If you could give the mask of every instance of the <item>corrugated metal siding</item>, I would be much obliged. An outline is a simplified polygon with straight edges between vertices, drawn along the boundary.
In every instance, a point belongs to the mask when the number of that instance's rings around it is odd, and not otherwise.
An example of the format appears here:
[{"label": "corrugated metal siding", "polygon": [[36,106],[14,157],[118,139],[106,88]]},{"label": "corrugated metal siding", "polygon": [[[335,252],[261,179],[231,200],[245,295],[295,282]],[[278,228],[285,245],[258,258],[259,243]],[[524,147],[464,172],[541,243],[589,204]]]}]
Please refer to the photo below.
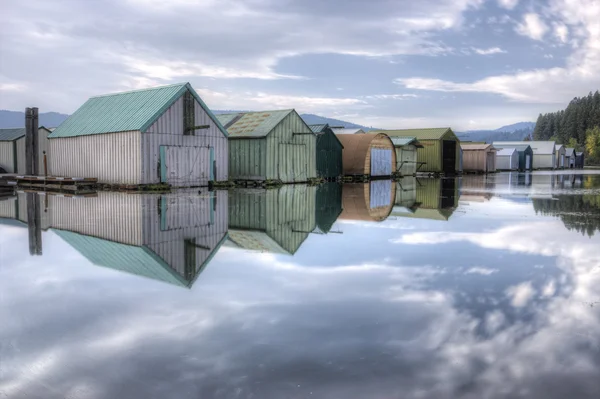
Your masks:
[{"label": "corrugated metal siding", "polygon": [[98,178],[100,183],[121,184],[142,184],[141,161],[141,141],[140,132],[136,131],[127,132],[49,139],[49,150],[50,156],[48,160],[49,174],[54,176],[73,177],[87,177]]},{"label": "corrugated metal siding", "polygon": [[535,154],[533,157],[533,169],[554,169],[555,165],[555,154],[545,155]]},{"label": "corrugated metal siding", "polygon": [[486,172],[487,169],[486,164],[488,151],[484,150],[465,150],[463,147],[463,170],[467,171]]},{"label": "corrugated metal siding", "polygon": [[396,158],[397,170],[401,176],[412,176],[416,174],[417,168],[417,148],[413,145],[404,145],[399,147],[395,147],[396,154]]},{"label": "corrugated metal siding", "polygon": [[[316,187],[309,187],[305,185],[287,185],[277,189],[269,189],[233,190],[229,202],[229,228],[237,230],[263,231],[286,251],[291,254],[295,253],[303,242],[314,229],[316,225],[315,215],[316,211]],[[245,245],[251,245],[252,240],[246,240]],[[262,249],[257,247],[247,249]],[[260,242],[255,240],[258,246]]]},{"label": "corrugated metal siding", "polygon": [[[343,211],[339,218],[349,220],[382,221],[386,219],[390,214],[394,205],[396,190],[396,184],[391,183],[384,185],[390,189],[389,194],[382,190],[382,185],[377,184],[379,181],[373,181],[369,183],[357,184],[344,184],[342,190]],[[371,207],[371,204],[376,204],[381,206]],[[388,200],[388,204],[383,204]]]},{"label": "corrugated metal siding", "polygon": [[0,167],[6,170],[7,173],[15,173],[14,162],[14,141],[4,141],[0,143]]},{"label": "corrugated metal siding", "polygon": [[[309,178],[313,178],[317,177],[316,165],[316,137],[296,112],[291,112],[285,117],[267,137],[267,158],[266,162],[267,174],[267,179],[278,179],[285,183],[300,182],[306,182]],[[284,160],[287,166],[294,165],[292,170],[284,168],[280,165]],[[279,153],[282,149],[287,152],[284,156]],[[311,133],[309,134],[298,134],[294,135],[291,133]]]},{"label": "corrugated metal siding", "polygon": [[518,151],[514,151],[511,153],[502,154],[498,153],[496,155],[496,166],[497,170],[514,170],[518,169],[519,165],[519,155]]},{"label": "corrugated metal siding", "polygon": [[[458,192],[458,183],[455,178],[453,183],[448,179],[438,179],[428,178],[426,179],[419,179],[419,183],[417,186],[417,194],[416,198],[418,203],[420,203],[419,208],[436,209],[442,209],[442,202],[450,203],[455,208],[458,204],[459,195]],[[443,201],[444,196],[448,201]]]},{"label": "corrugated metal siding", "polygon": [[316,192],[316,216],[315,218],[317,226],[321,232],[325,233],[329,232],[342,211],[342,185],[334,182],[330,182],[318,185]]},{"label": "corrugated metal siding", "polygon": [[404,177],[397,182],[396,192],[395,199],[395,205],[407,208],[412,208],[415,204],[417,196],[417,183],[415,177],[407,176],[409,177]]},{"label": "corrugated metal siding", "polygon": [[229,146],[229,176],[231,179],[250,180],[267,180],[267,139],[262,138],[260,139],[230,139],[228,144]]},{"label": "corrugated metal siding", "polygon": [[[201,147],[214,148],[214,159],[216,163],[216,181],[227,181],[229,173],[229,165],[228,156],[229,152],[227,138],[221,132],[219,128],[196,100],[194,101],[195,119],[195,125],[209,125],[210,129],[200,129],[195,131],[195,135],[184,135],[184,124],[183,115],[184,101],[182,96],[170,107],[164,113],[142,136],[143,158],[142,172],[143,176],[143,184],[160,183],[160,175],[157,168],[160,158],[160,146]],[[197,156],[193,156],[180,166],[179,170],[183,171],[184,175],[171,178],[168,183],[176,186],[207,185],[210,178],[210,159],[209,152],[199,151]],[[197,170],[199,165],[203,165],[205,179],[191,176],[202,176],[202,171]]]},{"label": "corrugated metal siding", "polygon": [[[451,130],[447,130],[445,134],[439,139],[434,140],[432,139],[422,139],[418,136],[419,141],[424,147],[417,150],[417,158],[418,162],[424,162],[426,163],[419,168],[419,172],[424,172],[443,173],[442,152],[443,141],[456,141],[456,160],[455,169],[460,170],[461,155],[460,142]],[[463,167],[465,170],[464,155],[463,153]]]},{"label": "corrugated metal siding", "polygon": [[16,219],[17,217],[18,206],[17,197],[13,197],[0,201],[0,218],[5,218]]},{"label": "corrugated metal siding", "polygon": [[142,224],[144,195],[133,195],[124,193],[100,191],[97,197],[75,198],[69,197],[49,196],[49,211],[52,215],[52,227],[61,230],[66,230],[121,243],[138,246],[143,244]]},{"label": "corrugated metal siding", "polygon": [[318,176],[324,178],[335,178],[343,175],[342,160],[342,153],[343,149],[341,144],[329,128],[323,133],[318,135],[316,144],[317,152],[316,158],[317,166],[316,168]]}]

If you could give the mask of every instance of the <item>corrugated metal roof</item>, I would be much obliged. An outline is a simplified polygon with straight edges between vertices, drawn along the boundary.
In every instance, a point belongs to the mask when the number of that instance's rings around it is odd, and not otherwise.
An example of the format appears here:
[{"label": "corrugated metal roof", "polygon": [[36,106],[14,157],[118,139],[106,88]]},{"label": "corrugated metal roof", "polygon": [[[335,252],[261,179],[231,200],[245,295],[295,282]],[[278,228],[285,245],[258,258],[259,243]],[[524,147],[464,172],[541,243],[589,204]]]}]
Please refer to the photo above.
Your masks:
[{"label": "corrugated metal roof", "polygon": [[48,138],[69,137],[128,131],[145,131],[157,119],[182,95],[189,90],[198,102],[224,134],[227,136],[227,132],[194,90],[189,83],[181,83],[172,85],[105,95],[92,97],[85,102],[81,107],[50,134]]},{"label": "corrugated metal roof", "polygon": [[493,142],[493,146],[498,149],[509,148],[514,148],[519,152],[527,150],[528,147],[531,147],[527,144],[515,145],[509,145],[505,144],[505,142]]},{"label": "corrugated metal roof", "polygon": [[362,134],[366,133],[361,129],[353,128],[332,128],[335,134]]},{"label": "corrugated metal roof", "polygon": [[405,137],[399,136],[397,137],[390,137],[391,141],[393,142],[395,146],[405,146],[417,141],[416,137]]},{"label": "corrugated metal roof", "polygon": [[490,144],[469,144],[461,143],[461,148],[465,151],[487,150],[490,150],[494,147]]},{"label": "corrugated metal roof", "polygon": [[255,251],[282,254],[291,254],[287,251],[265,232],[264,231],[248,230],[243,230],[229,229],[228,233],[230,242],[233,243],[237,247]]},{"label": "corrugated metal roof", "polygon": [[565,146],[561,144],[560,144],[556,144],[556,151],[562,150],[561,149]]},{"label": "corrugated metal roof", "polygon": [[501,149],[495,154],[498,156],[511,156],[518,151],[514,148],[503,148],[505,149]]},{"label": "corrugated metal roof", "polygon": [[574,155],[575,151],[575,149],[573,148],[566,148],[566,156],[571,157]]},{"label": "corrugated metal roof", "polygon": [[6,128],[4,129],[0,129],[0,141],[13,141],[22,137],[25,136],[25,128]]},{"label": "corrugated metal roof", "polygon": [[543,155],[551,155],[555,153],[555,141],[506,141],[504,142],[494,142],[494,145],[498,144],[498,146],[503,147],[513,146],[518,145],[528,145],[533,149],[534,154]]},{"label": "corrugated metal roof", "polygon": [[124,272],[165,282],[179,286],[187,287],[188,283],[180,276],[163,260],[147,248],[139,246],[134,246],[102,239],[65,230],[51,229],[51,230],[95,265],[105,267]]},{"label": "corrugated metal roof", "polygon": [[419,140],[438,140],[449,131],[452,129],[448,127],[444,127],[442,128],[434,128],[412,129],[379,130],[371,131],[369,133],[384,133],[391,137],[392,136],[409,137],[415,137]]},{"label": "corrugated metal roof", "polygon": [[241,137],[265,137],[287,116],[295,110],[290,109],[286,110],[281,110],[257,112],[250,112],[227,114],[221,114],[217,116],[223,124],[227,124],[235,118],[241,115],[240,118],[227,128],[230,138]]},{"label": "corrugated metal roof", "polygon": [[329,125],[327,124],[312,124],[314,125],[309,125],[310,129],[315,133],[320,133],[324,132],[325,129],[329,127]]}]

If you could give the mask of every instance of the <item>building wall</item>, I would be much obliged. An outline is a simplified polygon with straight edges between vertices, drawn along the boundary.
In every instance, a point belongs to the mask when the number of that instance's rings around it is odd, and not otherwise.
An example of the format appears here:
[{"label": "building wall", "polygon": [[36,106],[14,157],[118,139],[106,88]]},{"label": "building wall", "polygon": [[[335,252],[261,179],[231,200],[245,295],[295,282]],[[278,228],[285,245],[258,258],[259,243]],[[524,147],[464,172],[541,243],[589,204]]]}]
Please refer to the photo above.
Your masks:
[{"label": "building wall", "polygon": [[555,160],[556,164],[555,167],[561,169],[566,167],[566,149],[563,145],[560,150],[556,150],[556,155]]},{"label": "building wall", "polygon": [[48,140],[48,150],[51,155],[48,160],[49,174],[53,176],[72,177],[87,177],[98,178],[99,183],[120,184],[143,184],[141,161],[141,135],[139,131],[128,131],[130,132],[113,133],[61,138],[52,138]]},{"label": "building wall", "polygon": [[343,175],[342,153],[343,149],[341,143],[336,139],[335,134],[328,130],[324,133],[317,135],[317,141],[316,145],[317,151],[316,159],[317,165],[317,173],[319,177],[326,178],[335,178]]},{"label": "building wall", "polygon": [[[38,149],[39,175],[44,175],[44,152],[46,152],[47,161],[49,161],[50,155],[48,151],[48,136],[49,132],[45,129],[40,128],[38,131]],[[26,174],[26,142],[25,137],[16,140],[17,150],[17,173],[22,174]]]},{"label": "building wall", "polygon": [[536,169],[554,169],[555,165],[555,154],[534,154],[533,159],[533,168]]},{"label": "building wall", "polygon": [[[160,146],[167,146],[209,148],[214,148],[214,160],[216,164],[216,181],[226,181],[229,175],[228,171],[229,167],[228,156],[229,152],[227,139],[198,102],[194,100],[195,125],[209,125],[209,129],[199,129],[195,131],[195,135],[184,135],[184,100],[182,96],[157,119],[142,135],[142,184],[155,184],[161,182],[158,164],[160,160]],[[210,160],[209,151],[199,151],[196,156],[182,157],[178,163],[182,176],[171,176],[168,183],[175,186],[207,185],[210,178]]]},{"label": "building wall", "polygon": [[366,175],[373,175],[373,171],[371,169],[371,165],[372,149],[380,149],[389,150],[391,153],[391,173],[394,173],[396,170],[397,161],[395,148],[389,137],[386,134],[380,133],[370,142],[370,147],[366,153],[365,164],[364,170]]},{"label": "building wall", "polygon": [[15,158],[14,159],[15,147],[14,149],[15,143],[12,141],[0,141],[0,167],[6,170],[7,173],[16,173],[15,168],[14,162]]},{"label": "building wall", "polygon": [[4,218],[17,219],[18,205],[17,196],[6,199],[0,201],[0,218]]},{"label": "building wall", "polygon": [[516,151],[510,155],[496,156],[496,166],[497,170],[514,170],[518,169],[519,165],[519,153]]},{"label": "building wall", "polygon": [[250,180],[267,180],[267,141],[265,137],[259,139],[230,139],[228,144],[229,146],[229,176],[231,179]]},{"label": "building wall", "polygon": [[[300,117],[296,112],[291,112],[279,123],[267,137],[267,155],[266,159],[267,179],[278,179],[285,183],[300,182],[306,182],[308,179],[317,177],[316,162],[316,136]],[[306,133],[293,135],[292,133]]]},{"label": "building wall", "polygon": [[[443,145],[443,141],[456,141],[456,160],[455,169],[457,172],[460,168],[461,156],[460,140],[452,133],[448,132],[441,137],[443,138],[433,140],[429,139],[418,139],[424,148],[419,148],[417,151],[417,158],[418,162],[424,162],[426,163],[419,168],[419,172],[443,173],[443,156],[442,151]],[[466,170],[466,166],[464,160],[465,155],[463,152],[463,169]]]},{"label": "building wall", "polygon": [[463,171],[469,171],[486,172],[486,168],[487,156],[488,151],[484,150],[467,150],[463,149]]},{"label": "building wall", "polygon": [[406,146],[397,147],[395,148],[396,156],[396,163],[397,165],[396,170],[403,176],[412,176],[416,174],[417,168],[417,148],[412,145],[404,145]]},{"label": "building wall", "polygon": [[17,165],[17,169],[16,173],[22,174],[26,174],[26,143],[25,136],[15,141],[16,147]]},{"label": "building wall", "polygon": [[410,208],[414,206],[416,201],[417,186],[416,177],[407,176],[400,179],[397,183],[395,198],[395,205],[407,208]]}]

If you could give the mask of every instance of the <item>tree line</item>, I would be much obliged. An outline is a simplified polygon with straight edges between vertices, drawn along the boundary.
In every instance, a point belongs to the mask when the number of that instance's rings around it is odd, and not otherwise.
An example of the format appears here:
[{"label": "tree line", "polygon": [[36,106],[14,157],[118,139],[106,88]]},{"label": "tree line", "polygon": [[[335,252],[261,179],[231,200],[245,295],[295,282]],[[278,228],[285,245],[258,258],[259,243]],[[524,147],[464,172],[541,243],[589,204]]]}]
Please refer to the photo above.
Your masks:
[{"label": "tree line", "polygon": [[600,163],[600,91],[594,93],[590,92],[587,96],[574,98],[564,110],[539,115],[533,134],[533,140],[552,140],[570,147],[576,148],[576,150],[585,152],[588,163]]}]

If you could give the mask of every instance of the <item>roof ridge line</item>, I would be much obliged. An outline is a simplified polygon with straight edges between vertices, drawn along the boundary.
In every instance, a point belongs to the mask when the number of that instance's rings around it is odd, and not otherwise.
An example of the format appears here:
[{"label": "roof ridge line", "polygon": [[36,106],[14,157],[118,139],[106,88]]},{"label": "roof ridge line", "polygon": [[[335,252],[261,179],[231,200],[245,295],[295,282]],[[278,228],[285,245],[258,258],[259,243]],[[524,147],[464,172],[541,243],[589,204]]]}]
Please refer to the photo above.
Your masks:
[{"label": "roof ridge line", "polygon": [[179,83],[167,85],[152,87],[148,88],[131,90],[119,92],[97,95],[89,97],[89,99],[95,98],[99,98],[113,96],[128,94],[140,92],[156,90],[170,87],[183,86],[184,86],[190,83],[188,82],[182,82],[184,83]]}]

